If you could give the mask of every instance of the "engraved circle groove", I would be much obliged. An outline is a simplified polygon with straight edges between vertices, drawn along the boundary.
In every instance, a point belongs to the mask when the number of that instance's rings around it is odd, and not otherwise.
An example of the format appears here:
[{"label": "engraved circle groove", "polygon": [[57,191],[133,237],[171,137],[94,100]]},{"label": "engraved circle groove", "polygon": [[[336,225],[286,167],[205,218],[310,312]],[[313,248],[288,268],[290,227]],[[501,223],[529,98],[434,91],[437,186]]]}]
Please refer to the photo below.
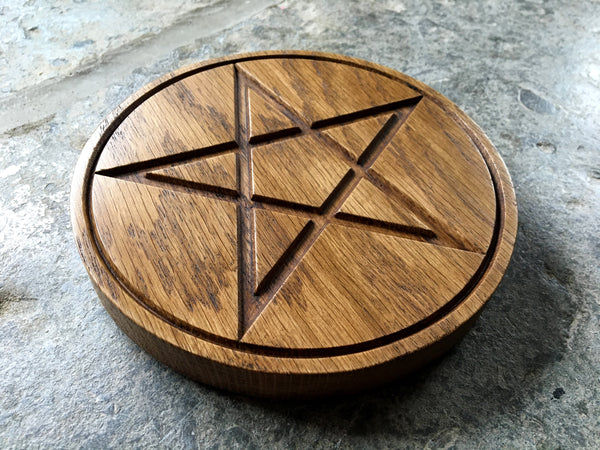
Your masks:
[{"label": "engraved circle groove", "polygon": [[[425,319],[397,332],[369,341],[357,344],[319,349],[293,349],[263,346],[231,340],[188,325],[176,317],[171,316],[166,312],[150,308],[140,293],[135,291],[126,281],[119,277],[109,257],[102,250],[95,226],[91,227],[90,231],[99,254],[117,282],[144,307],[151,310],[156,316],[176,327],[196,336],[227,347],[258,354],[273,355],[284,354],[289,357],[309,358],[307,357],[339,355],[371,349],[411,335],[434,323],[453,309],[475,288],[479,280],[485,272],[495,252],[501,225],[500,221],[502,205],[499,198],[496,177],[486,158],[485,152],[471,136],[469,131],[460,122],[456,121],[470,138],[482,157],[492,180],[496,204],[496,217],[492,239],[487,252],[480,266],[471,279],[451,301]],[[313,224],[316,219],[321,221],[320,231],[333,221],[352,221],[352,218],[341,219],[334,216],[339,207],[352,191],[361,177],[351,175],[344,178],[334,190],[333,198],[316,210],[303,209],[295,205],[277,204],[268,199],[250,200],[250,196],[224,192],[215,193],[216,197],[224,201],[233,201],[239,206],[291,211],[310,218]],[[371,148],[371,155],[366,155],[361,164],[357,164],[349,173],[354,173],[362,167],[366,170],[377,158],[376,152],[384,149],[385,145],[381,144],[393,130],[397,131],[408,115],[402,116],[402,112],[415,106],[421,99],[424,94],[420,97],[398,104],[391,104],[377,111],[365,111],[364,116],[393,112],[392,116],[385,124]],[[260,145],[260,142],[252,142],[248,136],[242,136],[237,146],[221,146],[213,149],[215,155],[230,152],[236,152],[243,155],[243,146]],[[283,265],[281,270],[270,277],[271,282],[265,286],[259,287],[259,291],[272,295],[285,279],[279,283],[277,278],[284,276],[290,270]],[[410,238],[427,239],[429,230],[396,229],[397,233]],[[141,97],[136,107],[152,95],[183,77],[167,81]],[[89,176],[87,187],[87,211],[89,215],[89,223],[94,223],[90,201],[92,176]],[[314,229],[307,230],[304,242],[315,241],[320,232]],[[102,141],[106,142],[119,123],[114,123],[110,130],[105,131]],[[286,139],[294,136],[299,131],[292,130],[290,134],[269,137],[275,139]],[[240,335],[252,324],[240,319]],[[104,171],[103,175],[114,176],[124,176],[131,174],[117,172]],[[92,164],[94,168],[104,146],[101,144]],[[158,161],[155,167],[172,162],[172,158]],[[310,123],[298,127],[302,133],[310,129]],[[244,96],[244,90],[238,82],[235,91],[241,90]],[[332,61],[341,64],[349,64],[348,62],[332,59]],[[311,245],[306,245],[301,250],[307,252]],[[228,61],[221,64],[235,64],[237,61]],[[207,66],[201,70],[209,70],[216,66]],[[295,55],[289,55],[293,58],[308,58]],[[190,71],[187,76],[193,75],[199,71]],[[360,67],[371,72],[372,68]],[[119,118],[123,121],[127,114]],[[272,57],[284,57],[284,54]],[[326,122],[323,127],[332,124]],[[400,78],[395,80],[404,83]],[[133,167],[134,171],[140,167]],[[240,283],[247,282],[240,279]],[[143,170],[150,169],[146,166]],[[415,87],[410,88],[419,91]],[[236,127],[239,133],[240,127]]]}]

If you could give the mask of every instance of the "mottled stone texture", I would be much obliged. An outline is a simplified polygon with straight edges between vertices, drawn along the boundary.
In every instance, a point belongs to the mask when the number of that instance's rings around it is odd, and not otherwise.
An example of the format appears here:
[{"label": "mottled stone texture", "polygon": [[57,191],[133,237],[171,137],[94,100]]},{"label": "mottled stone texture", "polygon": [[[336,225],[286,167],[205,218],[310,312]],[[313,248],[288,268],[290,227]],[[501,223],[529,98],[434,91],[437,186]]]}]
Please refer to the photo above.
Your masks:
[{"label": "mottled stone texture", "polygon": [[[454,447],[598,448],[600,444],[600,270],[600,23],[599,2],[545,1],[365,1],[319,0],[278,3],[234,1],[73,1],[42,2],[7,1],[0,8],[0,425],[0,448],[59,447],[359,448]],[[398,69],[434,87],[459,105],[485,130],[504,158],[514,180],[520,212],[519,238],[507,275],[473,330],[448,356],[408,379],[359,396],[300,403],[264,401],[231,395],[188,381],[149,357],[124,336],[102,308],[90,284],[71,237],[68,201],[71,174],[82,146],[104,116],[129,95],[158,76],[189,63],[231,53],[278,48],[322,50],[364,58]]]}]

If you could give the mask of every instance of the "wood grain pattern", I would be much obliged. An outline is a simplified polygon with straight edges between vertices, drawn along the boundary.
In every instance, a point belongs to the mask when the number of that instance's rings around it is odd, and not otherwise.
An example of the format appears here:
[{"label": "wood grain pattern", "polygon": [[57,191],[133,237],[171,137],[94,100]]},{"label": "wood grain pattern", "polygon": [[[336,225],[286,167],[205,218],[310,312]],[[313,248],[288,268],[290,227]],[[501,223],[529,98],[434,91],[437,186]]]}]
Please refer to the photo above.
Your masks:
[{"label": "wood grain pattern", "polygon": [[254,186],[254,198],[266,201],[312,206],[315,211],[321,206],[349,170],[348,166],[336,156],[332,150],[323,146],[322,141],[311,135],[304,135],[297,138],[268,144],[254,149],[253,154]]},{"label": "wood grain pattern", "polygon": [[323,133],[341,146],[347,153],[350,158],[357,161],[385,124],[393,116],[390,114],[380,114],[375,116],[324,129]]},{"label": "wood grain pattern", "polygon": [[433,227],[433,231],[443,239],[457,243],[461,248],[485,253],[492,238],[496,204],[491,199],[494,195],[491,177],[480,156],[475,150],[469,136],[436,105],[430,99],[424,99],[407,120],[403,132],[396,135],[382,156],[373,167],[374,176],[378,175],[403,197],[410,200],[413,212],[419,212]]},{"label": "wood grain pattern", "polygon": [[87,144],[75,174],[72,195],[72,220],[78,247],[101,300],[116,322],[141,346],[162,361],[197,380],[236,391],[269,396],[310,396],[354,390],[377,384],[417,368],[448,348],[466,331],[499,282],[510,258],[516,231],[516,207],[508,173],[487,138],[460,110],[439,94],[409,77],[370,63],[335,55],[299,52],[265,52],[211,61],[169,75],[136,94],[106,119]]},{"label": "wood grain pattern", "polygon": [[350,220],[361,221],[366,224],[371,223],[378,223],[385,224],[392,229],[399,226],[404,226],[416,233],[422,233],[426,231],[433,236],[433,234],[426,224],[416,215],[393,197],[377,187],[370,181],[366,179],[362,179],[341,207],[336,217]]},{"label": "wood grain pattern", "polygon": [[277,108],[276,104],[271,103],[253,89],[248,89],[248,104],[250,127],[250,143],[256,143],[262,141],[267,141],[275,137],[292,134],[301,131],[295,122],[289,117],[284,114]]},{"label": "wood grain pattern", "polygon": [[291,215],[275,211],[259,209],[255,210],[256,232],[255,244],[256,258],[256,275],[255,282],[257,291],[263,290],[269,283],[267,275],[274,269],[277,269],[276,265],[280,260],[282,264],[284,259],[294,248],[293,242],[297,239],[301,239],[300,232],[306,227],[309,222],[309,218]]},{"label": "wood grain pattern", "polygon": [[[325,348],[354,345],[377,339],[402,330],[428,317],[458,294],[481,264],[484,255],[420,242],[360,229],[334,225],[327,228],[302,260],[299,265],[243,339],[244,342],[290,348]],[[394,276],[380,276],[383,271]]]},{"label": "wood grain pattern", "polygon": [[278,101],[282,103],[298,117],[315,126],[322,126],[329,123],[329,119],[337,119],[362,110],[366,110],[409,98],[413,98],[419,95],[406,84],[394,81],[375,73],[363,70],[348,70],[348,66],[333,64],[317,59],[289,58],[275,58],[258,61],[246,61],[239,64],[239,68],[249,77],[261,85],[274,87]]},{"label": "wood grain pattern", "polygon": [[102,170],[159,157],[176,154],[197,148],[202,148],[235,141],[233,66],[216,67],[212,73],[202,73],[170,85],[145,101],[128,115],[111,136],[97,163],[97,170]]},{"label": "wood grain pattern", "polygon": [[219,154],[185,164],[180,164],[159,169],[152,171],[146,173],[146,177],[167,183],[187,185],[193,185],[208,190],[212,190],[225,192],[235,195],[237,187],[236,174],[236,161],[235,154],[231,153]]},{"label": "wood grain pattern", "polygon": [[[195,196],[104,176],[97,176],[94,180],[92,192],[92,204],[98,236],[104,253],[122,279],[128,280],[133,292],[146,299],[150,306],[161,310],[167,315],[185,318],[186,323],[225,337],[237,338],[237,330],[236,210],[233,204],[201,196]],[[203,214],[198,211],[211,211]],[[206,236],[216,237],[208,240]]]}]

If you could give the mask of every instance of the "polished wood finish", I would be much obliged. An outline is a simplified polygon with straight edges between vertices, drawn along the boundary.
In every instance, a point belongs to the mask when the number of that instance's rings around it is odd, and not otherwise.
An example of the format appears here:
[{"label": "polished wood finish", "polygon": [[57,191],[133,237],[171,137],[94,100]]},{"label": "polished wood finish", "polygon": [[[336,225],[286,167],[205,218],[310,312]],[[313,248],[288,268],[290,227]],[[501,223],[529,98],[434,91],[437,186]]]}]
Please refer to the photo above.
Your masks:
[{"label": "polished wood finish", "polygon": [[197,380],[223,388],[255,395],[286,397],[334,394],[374,386],[416,369],[445,351],[462,336],[497,286],[509,262],[516,232],[517,210],[508,172],[488,139],[464,113],[437,92],[398,72],[367,62],[331,54],[300,52],[266,52],[222,58],[186,68],[160,79],[127,100],[103,122],[86,145],[75,173],[72,192],[72,221],[78,248],[102,303],[122,329],[143,348],[168,365]]}]

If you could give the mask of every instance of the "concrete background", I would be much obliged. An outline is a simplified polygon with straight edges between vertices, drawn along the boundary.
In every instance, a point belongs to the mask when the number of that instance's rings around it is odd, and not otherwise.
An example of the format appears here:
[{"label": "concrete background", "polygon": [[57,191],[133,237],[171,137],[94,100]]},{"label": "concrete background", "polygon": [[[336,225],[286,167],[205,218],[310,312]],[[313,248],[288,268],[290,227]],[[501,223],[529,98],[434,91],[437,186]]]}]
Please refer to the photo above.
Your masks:
[{"label": "concrete background", "polygon": [[[364,1],[319,0],[299,1],[136,1],[62,0],[56,2],[3,0],[0,13],[0,448],[42,447],[311,448],[474,448],[598,448],[600,444],[600,307],[600,232],[600,3],[563,1],[473,2],[448,0]],[[68,207],[71,174],[83,144],[103,117],[130,94],[157,77],[189,63],[231,53],[280,48],[323,50],[364,58],[400,70],[434,87],[459,105],[485,130],[504,158],[514,180],[520,212],[518,243],[508,273],[472,332],[446,357],[410,378],[375,391],[343,399],[295,403],[256,400],[223,393],[184,379],[139,350],[115,325],[97,300],[71,238]]]}]

